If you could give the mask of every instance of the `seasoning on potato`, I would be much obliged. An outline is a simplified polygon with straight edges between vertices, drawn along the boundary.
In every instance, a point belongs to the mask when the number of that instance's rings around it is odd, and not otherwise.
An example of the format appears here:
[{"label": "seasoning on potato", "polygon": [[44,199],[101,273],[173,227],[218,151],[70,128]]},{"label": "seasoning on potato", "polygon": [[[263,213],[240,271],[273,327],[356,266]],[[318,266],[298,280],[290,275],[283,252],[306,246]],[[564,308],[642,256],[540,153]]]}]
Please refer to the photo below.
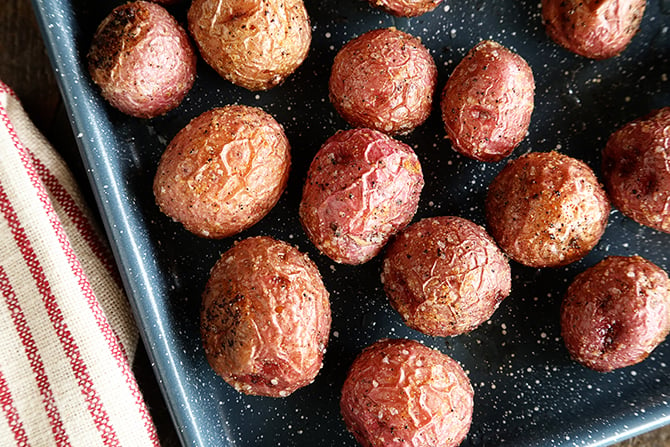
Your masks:
[{"label": "seasoning on potato", "polygon": [[424,182],[421,166],[417,157],[411,147],[376,130],[361,128],[337,132],[324,143],[312,161],[307,174],[299,210],[300,220],[309,238],[322,253],[339,263],[358,264],[366,262],[378,254],[391,236],[408,224],[416,212]]},{"label": "seasoning on potato", "polygon": [[485,208],[488,230],[501,248],[515,261],[530,267],[555,267],[568,264],[582,258],[597,244],[604,232],[609,217],[610,205],[604,190],[592,170],[582,161],[557,152],[532,152],[509,162],[491,183],[486,197]]},{"label": "seasoning on potato", "polygon": [[425,346],[414,340],[402,339],[383,339],[365,348],[354,361],[349,370],[342,389],[340,401],[341,414],[348,429],[362,446],[371,447],[402,446],[421,447],[456,447],[465,438],[470,428],[473,410],[474,392],[469,379],[462,368],[455,360],[439,351]]},{"label": "seasoning on potato", "polygon": [[186,229],[202,237],[219,238],[230,236],[240,232],[258,222],[275,206],[287,184],[290,165],[290,147],[282,126],[270,115],[259,108],[237,105],[231,105],[207,111],[195,118],[172,139],[162,156],[154,179],[153,188],[157,204],[162,212],[183,224]]},{"label": "seasoning on potato", "polygon": [[576,276],[568,288],[561,307],[561,333],[566,346],[573,359],[592,369],[604,372],[636,364],[644,360],[670,333],[670,280],[666,272],[651,262],[639,256],[624,257],[620,256],[610,256]]},{"label": "seasoning on potato", "polygon": [[392,15],[400,17],[413,17],[418,16],[433,10],[443,1],[441,0],[367,0],[373,6],[379,8]]},{"label": "seasoning on potato", "polygon": [[509,295],[511,288],[511,271],[507,258],[483,228],[466,219],[453,216],[442,216],[423,219],[400,232],[390,244],[385,255],[381,277],[383,285],[393,307],[401,315],[407,326],[432,336],[451,336],[469,332],[490,318],[504,298]]},{"label": "seasoning on potato", "polygon": [[437,69],[433,58],[418,38],[392,27],[369,31],[346,43],[335,57],[329,80],[330,100],[339,114],[354,127],[367,127],[393,135],[408,133],[424,122],[430,114],[437,77]]},{"label": "seasoning on potato", "polygon": [[114,107],[124,113],[139,118],[152,118],[166,113],[179,105],[190,90],[195,80],[196,70],[196,55],[186,32],[162,6],[146,1],[135,1],[118,6],[101,22],[95,33],[87,56],[89,74],[101,90],[102,96]]},{"label": "seasoning on potato", "polygon": [[572,52],[585,57],[595,59],[606,59],[617,55],[625,49],[639,29],[646,6],[646,0],[542,0],[542,19],[548,36],[555,42]]},{"label": "seasoning on potato", "polygon": [[193,0],[188,13],[188,25],[203,58],[221,76],[234,84],[253,91],[270,89],[281,83],[301,65],[307,56],[311,41],[310,21],[302,0],[271,0],[257,1],[235,0]]},{"label": "seasoning on potato", "polygon": [[606,189],[614,206],[627,216],[639,223],[670,234],[670,137],[670,106],[655,111],[644,117],[630,122],[612,134],[603,150],[602,167]]},{"label": "seasoning on potato", "polygon": [[207,360],[215,372],[238,391],[246,394],[276,397],[284,397],[313,382],[321,367],[329,336],[331,320],[329,296],[316,266],[308,256],[289,244],[267,237],[252,237],[237,243],[221,257],[212,270],[204,291],[201,310],[201,335]]},{"label": "seasoning on potato", "polygon": [[534,94],[535,84],[531,68],[521,56],[493,41],[482,41],[469,51],[465,57],[455,68],[442,91],[441,102],[442,117],[447,134],[453,149],[465,156],[482,161],[491,162],[498,161],[510,155],[514,148],[526,137],[534,107]]}]

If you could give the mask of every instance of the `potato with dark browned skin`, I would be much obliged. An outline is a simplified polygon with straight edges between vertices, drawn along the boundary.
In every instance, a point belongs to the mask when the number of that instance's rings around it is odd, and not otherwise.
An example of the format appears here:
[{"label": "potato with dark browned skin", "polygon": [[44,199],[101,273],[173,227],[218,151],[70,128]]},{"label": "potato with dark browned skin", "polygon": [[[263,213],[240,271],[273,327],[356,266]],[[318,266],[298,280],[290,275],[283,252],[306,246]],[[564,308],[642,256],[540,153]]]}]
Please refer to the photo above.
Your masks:
[{"label": "potato with dark browned skin", "polygon": [[172,16],[161,6],[147,1],[135,1],[118,6],[101,22],[95,33],[87,56],[89,72],[94,82],[100,87],[103,97],[113,106],[124,113],[138,118],[152,118],[163,114],[177,107],[190,90],[195,80],[196,70],[196,55],[186,32]]},{"label": "potato with dark browned skin", "polygon": [[331,317],[329,298],[316,265],[304,254],[289,244],[267,237],[253,237],[239,242],[222,255],[211,271],[203,296],[201,311],[201,335],[207,359],[214,371],[241,393],[276,397],[284,397],[313,382],[321,367],[329,336]]},{"label": "potato with dark browned skin", "polygon": [[371,5],[381,9],[395,16],[402,17],[413,17],[418,16],[433,10],[443,1],[441,0],[368,0]]},{"label": "potato with dark browned skin", "polygon": [[474,393],[470,381],[462,368],[455,360],[439,351],[425,346],[414,340],[402,339],[383,339],[365,348],[354,361],[349,370],[341,392],[340,409],[346,426],[360,444],[365,447],[403,446],[408,447],[454,447],[459,445],[468,433],[472,421]]},{"label": "potato with dark browned skin", "polygon": [[454,150],[468,157],[482,161],[491,162],[498,161],[508,156],[527,134],[534,106],[534,94],[535,84],[531,68],[521,56],[493,41],[482,41],[469,51],[463,60],[455,68],[442,91],[441,106],[442,117],[448,137]]},{"label": "potato with dark browned skin", "polygon": [[511,288],[511,271],[507,258],[483,228],[466,219],[453,216],[442,216],[423,219],[409,226],[397,235],[387,248],[381,276],[383,285],[393,307],[401,315],[407,326],[432,336],[452,336],[471,331],[490,318],[504,298],[509,295]]},{"label": "potato with dark browned skin", "polygon": [[628,123],[611,135],[603,151],[602,166],[606,189],[614,206],[627,216],[639,223],[670,234],[670,106],[655,111],[644,117]]},{"label": "potato with dark browned skin", "polygon": [[639,29],[646,6],[646,0],[542,0],[542,19],[547,33],[552,40],[572,52],[588,58],[601,59],[609,58],[617,55],[625,49]]},{"label": "potato with dark browned skin", "polygon": [[307,56],[311,42],[311,31],[309,18],[302,0],[194,0],[188,12],[188,25],[203,58],[206,62],[224,78],[237,85],[253,91],[270,89],[281,83],[301,65]]},{"label": "potato with dark browned skin", "polygon": [[490,184],[486,199],[485,208],[488,230],[501,248],[515,261],[530,267],[555,267],[565,265],[584,257],[599,241],[605,230],[610,210],[610,205],[604,190],[592,170],[582,161],[557,152],[532,152],[509,162]]},{"label": "potato with dark browned skin", "polygon": [[234,235],[258,222],[272,209],[279,199],[287,184],[290,165],[290,146],[282,126],[270,115],[259,108],[239,105],[232,105],[207,111],[195,118],[172,139],[162,156],[154,179],[153,188],[156,201],[162,212],[183,224],[186,229],[202,237],[219,238]]},{"label": "potato with dark browned skin", "polygon": [[670,280],[666,272],[651,262],[639,256],[611,256],[577,275],[568,288],[561,307],[561,333],[566,346],[573,359],[594,370],[605,372],[640,363],[670,334]]},{"label": "potato with dark browned skin", "polygon": [[393,135],[408,133],[424,122],[430,115],[437,77],[437,69],[433,58],[418,38],[392,27],[369,31],[346,43],[335,56],[329,80],[330,99],[337,112],[354,127],[367,127]]},{"label": "potato with dark browned skin", "polygon": [[366,262],[378,254],[391,236],[408,224],[416,212],[424,182],[420,162],[411,147],[379,131],[361,128],[337,132],[324,143],[310,165],[304,186],[299,210],[300,220],[309,238],[322,253],[339,263],[358,264]]}]

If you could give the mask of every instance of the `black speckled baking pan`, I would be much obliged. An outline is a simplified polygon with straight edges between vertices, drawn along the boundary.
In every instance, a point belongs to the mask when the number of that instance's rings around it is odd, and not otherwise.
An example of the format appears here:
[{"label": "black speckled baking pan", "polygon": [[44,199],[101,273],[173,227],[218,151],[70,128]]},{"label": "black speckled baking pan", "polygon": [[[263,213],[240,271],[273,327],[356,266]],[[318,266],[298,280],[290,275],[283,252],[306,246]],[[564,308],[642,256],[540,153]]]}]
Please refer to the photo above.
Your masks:
[{"label": "black speckled baking pan", "polygon": [[[640,32],[620,57],[596,62],[571,54],[548,39],[541,24],[538,0],[504,0],[446,1],[433,12],[411,19],[395,19],[358,0],[305,1],[313,26],[313,45],[307,61],[283,85],[266,92],[252,93],[227,83],[200,61],[196,84],[180,107],[164,116],[147,121],[127,117],[105,104],[86,73],[84,59],[95,27],[119,1],[32,0],[83,157],[141,332],[181,439],[185,446],[355,446],[339,416],[339,391],[349,364],[363,347],[382,337],[413,337],[458,359],[467,371],[476,391],[473,424],[464,446],[603,446],[670,422],[670,341],[665,341],[641,364],[605,374],[591,371],[571,361],[560,337],[558,314],[561,298],[574,275],[608,255],[641,255],[669,271],[670,236],[641,226],[614,210],[602,241],[585,259],[559,269],[531,269],[512,263],[513,290],[489,322],[468,334],[450,338],[430,338],[406,328],[386,300],[379,279],[380,259],[356,267],[336,265],[318,253],[306,238],[297,217],[302,184],[311,159],[326,137],[347,126],[328,101],[327,82],[332,59],[343,43],[369,29],[393,26],[420,37],[438,63],[440,90],[450,72],[472,46],[482,39],[493,39],[515,50],[531,64],[536,80],[536,101],[529,134],[511,157],[530,151],[557,150],[584,160],[600,176],[600,153],[609,135],[622,124],[670,103],[670,7],[666,0],[649,0]],[[200,295],[212,264],[237,239],[257,234],[272,235],[306,250],[319,266],[331,295],[333,318],[332,331],[324,367],[314,383],[284,399],[241,396],[208,368],[198,335]],[[261,106],[283,124],[292,146],[293,164],[288,189],[274,210],[260,223],[236,237],[216,241],[200,239],[159,213],[150,188],[159,157],[168,142],[190,119],[209,108],[233,103]],[[416,218],[439,215],[460,215],[483,225],[483,201],[487,186],[505,162],[486,164],[457,156],[446,139],[436,104],[428,122],[403,139],[413,147],[422,161],[426,184]],[[187,4],[170,9],[183,23]]]}]

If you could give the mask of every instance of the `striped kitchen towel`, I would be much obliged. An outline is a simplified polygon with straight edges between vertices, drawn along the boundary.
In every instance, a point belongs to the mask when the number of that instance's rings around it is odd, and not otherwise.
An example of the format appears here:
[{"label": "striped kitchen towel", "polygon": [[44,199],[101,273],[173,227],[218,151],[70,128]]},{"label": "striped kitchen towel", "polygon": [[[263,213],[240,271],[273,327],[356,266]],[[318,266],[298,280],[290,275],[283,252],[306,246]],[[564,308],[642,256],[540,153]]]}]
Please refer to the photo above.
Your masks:
[{"label": "striped kitchen towel", "polygon": [[138,341],[138,334],[109,251],[93,224],[72,176],[55,151],[32,124],[12,90],[0,80],[0,443],[4,446],[141,446],[158,445],[156,431],[130,367]]}]

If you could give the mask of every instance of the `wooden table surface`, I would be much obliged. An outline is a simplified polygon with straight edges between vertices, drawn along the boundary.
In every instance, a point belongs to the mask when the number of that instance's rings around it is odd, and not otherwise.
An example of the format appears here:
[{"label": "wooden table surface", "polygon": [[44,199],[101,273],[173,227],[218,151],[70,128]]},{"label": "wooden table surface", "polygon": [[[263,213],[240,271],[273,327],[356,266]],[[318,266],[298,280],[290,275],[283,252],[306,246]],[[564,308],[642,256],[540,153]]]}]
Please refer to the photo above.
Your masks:
[{"label": "wooden table surface", "polygon": [[[28,0],[0,0],[0,79],[7,84],[16,92],[28,114],[45,136],[62,155],[78,178],[85,178],[83,167],[79,158],[76,145],[48,59],[32,9],[31,4]],[[166,447],[178,446],[179,442],[168,412],[162,399],[145,351],[140,346],[134,366],[135,373],[157,427],[162,445]],[[670,426],[615,444],[615,447],[670,447]],[[93,206],[92,195],[88,184],[83,182],[81,186],[85,196]]]}]

